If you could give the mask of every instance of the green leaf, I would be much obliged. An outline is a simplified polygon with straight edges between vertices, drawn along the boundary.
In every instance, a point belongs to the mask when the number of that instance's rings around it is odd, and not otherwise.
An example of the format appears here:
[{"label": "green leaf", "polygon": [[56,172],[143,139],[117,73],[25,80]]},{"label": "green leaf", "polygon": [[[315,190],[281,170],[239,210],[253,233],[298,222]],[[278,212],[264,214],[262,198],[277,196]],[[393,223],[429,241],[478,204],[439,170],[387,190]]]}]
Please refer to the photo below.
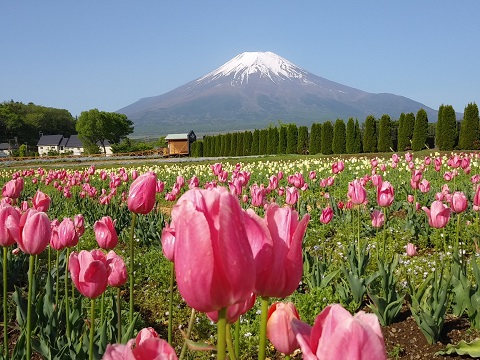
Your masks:
[{"label": "green leaf", "polygon": [[439,351],[434,354],[436,355],[448,355],[453,354],[464,355],[468,355],[474,358],[480,358],[480,338],[476,338],[476,339],[469,343],[463,340],[456,345],[448,344],[445,349]]}]

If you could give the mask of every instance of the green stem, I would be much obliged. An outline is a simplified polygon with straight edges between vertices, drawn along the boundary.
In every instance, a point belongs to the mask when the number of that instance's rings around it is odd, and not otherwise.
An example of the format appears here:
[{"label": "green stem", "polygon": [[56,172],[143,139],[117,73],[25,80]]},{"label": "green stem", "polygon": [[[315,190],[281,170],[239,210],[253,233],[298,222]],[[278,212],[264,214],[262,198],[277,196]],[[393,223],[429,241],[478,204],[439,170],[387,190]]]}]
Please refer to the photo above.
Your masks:
[{"label": "green stem", "polygon": [[60,253],[57,249],[56,254],[56,264],[55,262],[56,270],[56,281],[55,286],[56,290],[55,299],[55,303],[58,309],[59,303],[59,263],[59,255]]},{"label": "green stem", "polygon": [[30,254],[29,260],[29,264],[28,283],[29,281],[28,289],[27,312],[27,324],[26,345],[26,359],[31,359],[31,315],[32,295],[33,275],[35,259],[34,255]]},{"label": "green stem", "polygon": [[229,357],[230,360],[236,360],[235,350],[234,349],[232,341],[231,330],[231,324],[227,323],[226,328],[226,339]]},{"label": "green stem", "polygon": [[100,326],[104,325],[103,324],[104,319],[105,315],[105,292],[103,292],[101,298],[101,311],[100,322]]},{"label": "green stem", "polygon": [[357,209],[357,243],[358,259],[360,259],[360,205],[356,205],[358,206]]},{"label": "green stem", "polygon": [[173,304],[173,291],[174,285],[175,273],[174,262],[171,262],[170,286],[169,301],[169,305],[168,326],[168,343],[172,345],[172,332]]},{"label": "green stem", "polygon": [[384,206],[383,210],[384,214],[384,221],[383,238],[383,260],[385,260],[386,254],[386,240],[387,220],[387,216],[386,209]]},{"label": "green stem", "polygon": [[234,338],[235,342],[235,355],[238,359],[240,356],[240,318],[236,320],[235,329]]},{"label": "green stem", "polygon": [[69,307],[69,301],[68,292],[69,290],[68,285],[69,287],[68,278],[68,265],[69,253],[69,249],[67,246],[66,251],[65,274],[64,287],[65,285],[65,303],[66,319],[66,323],[67,339],[70,340],[70,338],[71,330],[69,316],[70,318]]},{"label": "green stem", "polygon": [[121,343],[122,337],[122,328],[121,309],[121,289],[119,286],[117,289],[117,318],[118,322],[117,327],[118,332],[117,343]]},{"label": "green stem", "polygon": [[226,360],[226,329],[227,321],[226,317],[227,307],[224,307],[218,311],[217,334],[217,360]]},{"label": "green stem", "polygon": [[186,340],[190,338],[191,333],[193,326],[193,325],[195,318],[195,309],[192,308],[191,313],[190,319],[188,324],[186,338],[182,347],[181,352],[179,358],[179,360],[182,360],[185,355],[185,354],[187,347],[187,342]]},{"label": "green stem", "polygon": [[290,360],[290,358],[291,360],[290,355],[285,355],[285,360]]},{"label": "green stem", "polygon": [[266,330],[268,313],[269,297],[261,297],[261,315],[260,330],[259,349],[258,356],[258,360],[265,360],[266,354]]},{"label": "green stem", "polygon": [[133,300],[134,294],[134,231],[136,220],[136,213],[132,213],[132,221],[130,235],[130,264],[129,268],[130,286],[129,312],[129,324],[133,323],[134,303],[134,298]]},{"label": "green stem", "polygon": [[90,334],[89,353],[89,359],[92,360],[93,360],[94,356],[93,357],[94,339],[94,335],[95,315],[95,299],[91,299],[91,316],[90,323],[91,321],[90,328]]},{"label": "green stem", "polygon": [[5,352],[4,356],[6,360],[8,360],[9,355],[8,340],[8,331],[7,327],[8,323],[8,315],[7,292],[7,255],[7,249],[6,245],[3,249],[3,303],[4,325],[4,348]]}]

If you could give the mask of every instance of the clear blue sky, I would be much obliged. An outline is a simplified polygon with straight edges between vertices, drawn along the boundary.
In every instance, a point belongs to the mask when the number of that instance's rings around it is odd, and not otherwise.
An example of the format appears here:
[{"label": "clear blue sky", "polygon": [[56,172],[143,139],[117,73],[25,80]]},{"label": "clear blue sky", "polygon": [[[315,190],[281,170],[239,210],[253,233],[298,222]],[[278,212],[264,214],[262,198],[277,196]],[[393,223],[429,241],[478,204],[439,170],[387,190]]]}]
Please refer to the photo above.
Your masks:
[{"label": "clear blue sky", "polygon": [[333,81],[373,93],[387,92],[408,97],[436,109],[443,103],[452,105],[458,113],[470,102],[480,103],[480,45],[480,0],[324,1],[317,0],[293,1],[272,0],[252,1],[163,1],[155,0],[125,1],[121,0],[41,1],[3,1],[0,6],[0,102],[12,100],[69,110],[74,116],[85,110],[96,108],[106,111],[115,111],[144,97],[160,95],[206,74],[244,51],[272,51],[310,72]]}]

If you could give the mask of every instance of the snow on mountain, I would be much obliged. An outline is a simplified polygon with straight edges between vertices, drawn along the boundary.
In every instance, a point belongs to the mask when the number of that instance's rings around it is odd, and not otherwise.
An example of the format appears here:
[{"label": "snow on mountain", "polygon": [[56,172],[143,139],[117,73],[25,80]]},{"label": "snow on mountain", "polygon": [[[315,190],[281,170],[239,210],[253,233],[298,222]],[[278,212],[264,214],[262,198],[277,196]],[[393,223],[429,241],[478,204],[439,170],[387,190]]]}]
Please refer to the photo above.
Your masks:
[{"label": "snow on mountain", "polygon": [[238,55],[226,63],[215,70],[197,80],[197,82],[206,83],[224,77],[231,77],[231,84],[242,85],[248,83],[250,75],[258,73],[262,77],[268,78],[274,83],[280,80],[290,79],[299,79],[306,83],[310,83],[306,77],[307,72],[280,56],[272,52],[245,52]]}]

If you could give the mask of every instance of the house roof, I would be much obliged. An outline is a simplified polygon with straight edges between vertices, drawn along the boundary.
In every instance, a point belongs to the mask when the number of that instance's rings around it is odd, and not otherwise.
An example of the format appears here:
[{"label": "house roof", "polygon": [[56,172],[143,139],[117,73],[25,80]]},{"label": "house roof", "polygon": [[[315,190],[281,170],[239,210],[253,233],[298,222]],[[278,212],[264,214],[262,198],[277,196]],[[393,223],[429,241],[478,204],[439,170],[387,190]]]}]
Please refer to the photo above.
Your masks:
[{"label": "house roof", "polygon": [[9,143],[0,143],[0,150],[9,150],[10,148]]},{"label": "house roof", "polygon": [[65,146],[65,147],[70,148],[81,148],[83,147],[83,143],[82,142],[79,138],[78,135],[71,135],[70,138],[66,139],[68,140]]},{"label": "house roof", "polygon": [[37,144],[37,146],[59,146],[63,138],[63,136],[61,135],[42,135]]},{"label": "house roof", "polygon": [[188,139],[188,133],[182,133],[180,134],[168,134],[165,138],[165,140],[184,140]]}]

